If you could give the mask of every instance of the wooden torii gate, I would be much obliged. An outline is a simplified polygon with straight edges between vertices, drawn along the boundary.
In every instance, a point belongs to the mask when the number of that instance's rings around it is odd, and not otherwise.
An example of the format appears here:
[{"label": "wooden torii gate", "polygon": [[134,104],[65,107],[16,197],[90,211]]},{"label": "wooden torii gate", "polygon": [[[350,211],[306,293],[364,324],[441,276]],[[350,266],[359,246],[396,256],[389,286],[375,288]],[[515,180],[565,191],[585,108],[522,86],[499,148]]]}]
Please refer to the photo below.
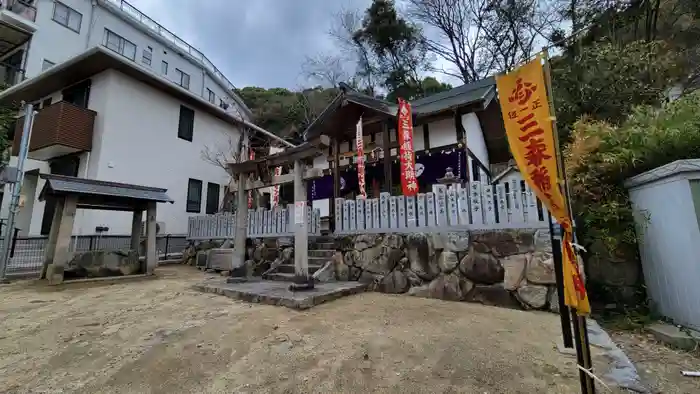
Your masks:
[{"label": "wooden torii gate", "polygon": [[[306,216],[307,201],[305,181],[323,176],[322,169],[304,169],[304,160],[312,159],[327,150],[330,145],[330,138],[322,134],[301,145],[289,148],[283,152],[253,160],[227,163],[232,177],[230,190],[237,193],[237,203],[236,228],[234,240],[233,267],[238,268],[245,264],[246,241],[247,235],[246,213],[248,209],[247,195],[246,191],[293,182],[295,207],[292,224],[294,231],[294,249],[295,275],[291,290],[302,290],[313,289],[315,280],[309,275],[308,264],[308,232]],[[270,176],[274,171],[274,167],[293,164],[293,173],[275,176]],[[252,180],[250,174],[258,174],[260,179]]]}]

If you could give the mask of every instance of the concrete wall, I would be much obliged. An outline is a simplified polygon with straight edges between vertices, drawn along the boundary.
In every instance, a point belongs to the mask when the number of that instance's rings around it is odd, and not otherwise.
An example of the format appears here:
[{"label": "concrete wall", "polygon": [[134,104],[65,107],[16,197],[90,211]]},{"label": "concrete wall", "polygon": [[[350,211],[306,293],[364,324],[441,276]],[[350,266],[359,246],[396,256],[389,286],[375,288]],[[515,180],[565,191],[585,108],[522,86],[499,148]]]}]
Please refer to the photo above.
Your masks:
[{"label": "concrete wall", "polygon": [[[214,150],[224,150],[240,137],[240,132],[232,126],[209,114],[196,110],[195,115],[193,141],[189,142],[177,137],[180,102],[164,93],[113,70],[109,70],[93,77],[88,108],[97,112],[94,129],[92,151],[81,154],[78,176],[96,179],[166,188],[170,197],[175,200],[175,204],[159,204],[157,221],[164,223],[164,232],[176,234],[186,233],[188,217],[198,213],[187,213],[185,208],[186,202],[188,178],[203,180],[201,214],[205,213],[207,182],[220,184],[220,202],[223,198],[224,187],[228,184],[228,174],[222,169],[202,159],[202,152],[207,148]],[[129,234],[131,229],[131,213],[79,210],[74,224],[74,234],[93,234],[96,226],[105,226],[110,228],[109,234]],[[39,235],[45,204],[37,199],[45,181],[38,180],[34,189],[31,181],[25,184],[25,207],[21,209],[19,224],[23,234]],[[42,173],[50,173],[48,162],[28,160],[25,171],[38,169]],[[10,189],[7,185],[3,202],[3,216],[8,212]],[[16,157],[12,157],[10,163],[16,163]],[[26,217],[27,212],[31,212],[31,218]],[[30,199],[33,190],[36,196]]]},{"label": "concrete wall", "polygon": [[[61,2],[82,14],[82,22],[80,32],[76,32],[53,21],[54,0],[39,0],[37,6],[37,16],[36,23],[39,27],[28,45],[28,54],[25,65],[26,76],[30,78],[42,72],[42,66],[45,59],[57,64],[65,61],[95,46],[103,46],[106,38],[105,28],[110,30],[136,45],[135,63],[161,75],[162,60],[168,62],[168,74],[163,76],[175,82],[175,69],[177,68],[190,75],[190,91],[208,100],[207,88],[213,91],[216,96],[214,103],[218,106],[220,98],[230,104],[228,112],[237,114],[242,112],[235,104],[232,93],[210,76],[199,62],[192,60],[189,55],[179,54],[175,46],[119,11],[100,5],[111,3],[102,1],[93,6],[90,0],[63,0]],[[152,58],[151,65],[143,64],[143,51],[148,47],[152,47]]]}]

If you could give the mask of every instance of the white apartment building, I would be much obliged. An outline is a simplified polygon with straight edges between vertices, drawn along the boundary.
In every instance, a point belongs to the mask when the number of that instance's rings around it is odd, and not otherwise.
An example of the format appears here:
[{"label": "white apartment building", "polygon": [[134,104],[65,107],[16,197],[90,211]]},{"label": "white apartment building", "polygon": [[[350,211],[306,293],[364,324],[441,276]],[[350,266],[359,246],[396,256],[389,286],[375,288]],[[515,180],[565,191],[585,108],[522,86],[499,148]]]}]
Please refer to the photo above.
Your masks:
[{"label": "white apartment building", "polygon": [[[54,205],[37,200],[43,185],[38,173],[51,173],[164,188],[175,203],[158,207],[158,220],[161,233],[186,234],[188,216],[217,211],[229,178],[224,170],[203,159],[203,151],[223,152],[241,137],[241,120],[250,120],[251,112],[234,92],[234,87],[203,54],[126,2],[117,0],[0,0],[0,78],[9,88],[0,93],[0,106],[23,101],[35,103],[39,113],[35,117],[16,227],[25,235],[47,234]],[[110,228],[106,234],[129,234],[131,226],[131,213],[79,210],[74,227],[75,234],[94,234],[98,226]],[[9,202],[9,186],[5,186],[1,215],[6,216]],[[23,119],[18,119],[14,138],[16,155]],[[17,163],[14,156],[9,164]]]}]

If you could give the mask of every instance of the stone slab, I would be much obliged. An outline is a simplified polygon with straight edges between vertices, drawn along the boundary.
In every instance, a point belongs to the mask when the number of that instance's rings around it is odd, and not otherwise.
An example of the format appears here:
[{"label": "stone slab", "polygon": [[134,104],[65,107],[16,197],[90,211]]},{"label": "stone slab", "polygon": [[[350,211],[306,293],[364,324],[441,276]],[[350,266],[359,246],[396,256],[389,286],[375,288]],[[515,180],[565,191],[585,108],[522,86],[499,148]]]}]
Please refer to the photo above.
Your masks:
[{"label": "stone slab", "polygon": [[658,322],[652,324],[646,328],[656,339],[667,344],[668,345],[685,350],[694,350],[700,343],[700,332],[686,328],[682,328],[669,324]]},{"label": "stone slab", "polygon": [[203,292],[219,294],[231,298],[248,302],[259,303],[288,307],[294,309],[302,310],[311,308],[322,303],[365,291],[367,284],[356,282],[336,282],[318,283],[313,290],[294,292],[289,290],[289,282],[261,280],[253,280],[243,283],[228,283],[224,280],[214,280],[194,285],[195,289]]}]

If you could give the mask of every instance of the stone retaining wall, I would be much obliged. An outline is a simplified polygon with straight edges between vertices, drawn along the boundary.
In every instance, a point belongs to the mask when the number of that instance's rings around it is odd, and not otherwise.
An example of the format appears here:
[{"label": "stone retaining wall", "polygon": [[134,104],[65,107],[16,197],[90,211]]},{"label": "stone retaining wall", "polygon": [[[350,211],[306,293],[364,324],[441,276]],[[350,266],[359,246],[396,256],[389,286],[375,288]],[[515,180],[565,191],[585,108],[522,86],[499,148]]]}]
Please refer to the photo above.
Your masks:
[{"label": "stone retaining wall", "polygon": [[384,293],[400,293],[416,296],[458,301],[469,301],[509,307],[558,311],[558,306],[549,232],[545,230],[501,230],[481,232],[400,235],[396,234],[347,236],[336,239],[337,251],[332,261],[316,276],[321,280],[357,280],[370,283],[370,288]]}]

